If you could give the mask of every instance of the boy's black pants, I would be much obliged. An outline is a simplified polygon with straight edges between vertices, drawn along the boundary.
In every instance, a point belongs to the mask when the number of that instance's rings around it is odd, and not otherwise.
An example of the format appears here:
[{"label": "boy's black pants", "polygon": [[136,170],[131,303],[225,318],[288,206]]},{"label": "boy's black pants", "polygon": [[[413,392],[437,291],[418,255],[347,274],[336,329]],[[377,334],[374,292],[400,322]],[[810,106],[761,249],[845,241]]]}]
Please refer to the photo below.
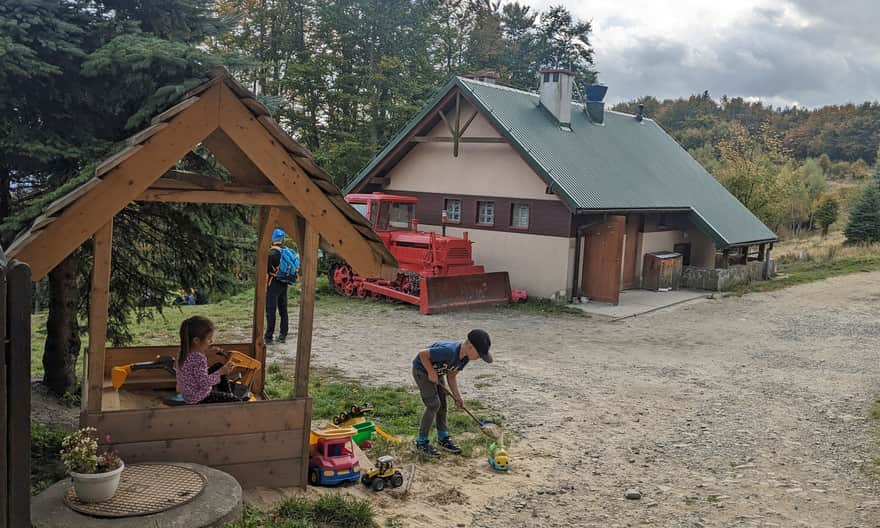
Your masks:
[{"label": "boy's black pants", "polygon": [[278,335],[279,339],[286,339],[288,332],[288,324],[287,295],[288,285],[272,279],[267,289],[266,304],[266,314],[267,322],[264,337],[266,341],[272,340],[275,328],[276,314],[276,309],[280,315],[280,325]]}]

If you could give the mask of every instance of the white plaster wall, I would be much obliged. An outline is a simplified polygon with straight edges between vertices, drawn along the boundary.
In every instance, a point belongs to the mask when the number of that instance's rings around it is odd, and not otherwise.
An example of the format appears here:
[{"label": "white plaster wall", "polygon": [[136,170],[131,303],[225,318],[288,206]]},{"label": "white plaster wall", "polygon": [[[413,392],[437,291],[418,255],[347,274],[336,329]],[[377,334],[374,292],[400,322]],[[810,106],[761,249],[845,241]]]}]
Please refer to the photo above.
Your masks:
[{"label": "white plaster wall", "polygon": [[[562,291],[565,297],[570,290],[572,276],[571,263],[574,258],[574,238],[568,238],[537,235],[524,233],[461,229],[447,226],[446,235],[461,237],[463,232],[467,231],[469,239],[473,241],[473,257],[476,264],[484,265],[486,272],[501,271],[508,271],[513,288],[526,289],[530,296],[551,297]],[[441,232],[441,227],[432,225],[420,225],[420,229],[427,231]]]},{"label": "white plaster wall", "polygon": [[[546,184],[522,159],[518,153],[507,143],[482,144],[478,143],[460,143],[458,157],[453,157],[453,145],[449,143],[419,143],[389,171],[389,182],[387,192],[400,191],[461,194],[466,195],[491,196],[545,200],[558,200],[558,196],[545,194]],[[466,131],[465,137],[501,137],[482,115],[478,115]],[[451,136],[446,126],[442,121],[430,132],[431,136]],[[473,107],[463,104],[462,115],[462,126],[473,112]]]},{"label": "white plaster wall", "polygon": [[641,277],[645,254],[658,251],[673,251],[675,243],[691,243],[691,265],[709,268],[715,268],[715,247],[714,242],[695,226],[685,231],[674,230],[642,233],[642,244],[638,260],[636,264],[637,276]]},{"label": "white plaster wall", "polygon": [[642,233],[642,241],[641,248],[636,266],[636,272],[638,277],[642,277],[642,271],[644,260],[644,255],[654,252],[661,251],[672,251],[676,243],[687,242],[685,232],[674,230],[662,231]]},{"label": "white plaster wall", "polygon": [[706,235],[695,226],[687,231],[689,241],[691,244],[691,257],[690,264],[694,266],[703,267],[713,269],[715,268],[715,256],[716,250],[715,245],[711,238]]}]

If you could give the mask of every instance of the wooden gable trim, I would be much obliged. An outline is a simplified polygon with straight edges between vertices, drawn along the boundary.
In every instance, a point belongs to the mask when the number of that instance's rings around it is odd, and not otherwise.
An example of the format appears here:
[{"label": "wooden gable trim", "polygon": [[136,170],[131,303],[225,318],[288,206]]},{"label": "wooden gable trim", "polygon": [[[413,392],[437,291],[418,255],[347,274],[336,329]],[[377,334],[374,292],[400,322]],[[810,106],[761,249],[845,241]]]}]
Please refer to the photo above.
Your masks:
[{"label": "wooden gable trim", "polygon": [[239,147],[300,213],[307,221],[312,223],[334,252],[343,258],[361,275],[372,277],[381,276],[384,270],[378,255],[368,241],[363,238],[346,217],[328,198],[324,193],[305,173],[283,146],[250,112],[230,89],[223,87],[220,91],[221,102],[220,127]]},{"label": "wooden gable trim", "polygon": [[439,112],[454,99],[455,95],[460,89],[455,85],[445,96],[439,100],[432,110],[425,115],[410,131],[407,135],[400,139],[393,149],[366,175],[362,179],[350,192],[355,193],[361,192],[377,175],[382,174],[398,163],[414,147],[413,138],[422,134],[426,129],[431,130],[440,120]]},{"label": "wooden gable trim", "polygon": [[16,248],[16,253],[12,256],[30,265],[32,272],[32,280],[38,281],[100,228],[105,225],[120,211],[139,196],[188,152],[218,126],[217,111],[220,100],[219,89],[207,90],[200,98],[185,110],[174,116],[167,126],[153,136],[136,152],[115,167],[87,192],[64,209],[55,221],[48,225],[25,244]]}]

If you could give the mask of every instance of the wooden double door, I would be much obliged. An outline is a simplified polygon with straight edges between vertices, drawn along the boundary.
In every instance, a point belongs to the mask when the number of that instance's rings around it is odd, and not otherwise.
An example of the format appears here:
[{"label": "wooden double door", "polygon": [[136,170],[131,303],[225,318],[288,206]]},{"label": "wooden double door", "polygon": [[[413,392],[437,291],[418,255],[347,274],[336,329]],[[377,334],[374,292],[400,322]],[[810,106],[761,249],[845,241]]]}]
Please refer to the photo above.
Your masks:
[{"label": "wooden double door", "polygon": [[595,301],[618,304],[620,291],[638,286],[638,278],[636,273],[639,247],[639,234],[641,223],[641,216],[636,214],[628,215],[609,215],[607,221],[590,227],[585,231],[582,278],[582,294]]}]

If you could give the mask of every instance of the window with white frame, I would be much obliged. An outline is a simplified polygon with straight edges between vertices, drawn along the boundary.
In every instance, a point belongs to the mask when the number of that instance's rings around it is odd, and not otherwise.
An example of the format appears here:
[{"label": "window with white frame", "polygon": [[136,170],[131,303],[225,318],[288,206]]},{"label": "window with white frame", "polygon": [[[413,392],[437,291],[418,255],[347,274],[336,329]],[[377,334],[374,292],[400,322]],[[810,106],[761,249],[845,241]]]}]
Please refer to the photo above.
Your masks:
[{"label": "window with white frame", "polygon": [[519,229],[527,229],[529,226],[529,217],[530,209],[528,204],[513,203],[511,211],[511,227]]},{"label": "window with white frame", "polygon": [[495,203],[490,201],[477,201],[477,224],[484,225],[495,225]]},{"label": "window with white frame", "polygon": [[445,199],[444,206],[444,210],[445,214],[442,221],[449,223],[461,223],[461,199]]}]

